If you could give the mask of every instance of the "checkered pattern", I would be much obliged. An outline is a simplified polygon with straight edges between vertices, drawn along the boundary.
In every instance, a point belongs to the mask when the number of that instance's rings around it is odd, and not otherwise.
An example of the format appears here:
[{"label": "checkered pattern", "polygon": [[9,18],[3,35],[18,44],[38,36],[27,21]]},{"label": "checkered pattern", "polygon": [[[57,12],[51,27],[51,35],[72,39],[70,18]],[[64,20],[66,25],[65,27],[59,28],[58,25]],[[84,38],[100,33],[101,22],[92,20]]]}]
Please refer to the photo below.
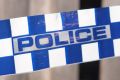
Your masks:
[{"label": "checkered pattern", "polygon": [[[120,6],[114,6],[112,7],[103,8],[91,9],[81,10],[75,11],[58,13],[41,15],[36,16],[32,16],[17,18],[12,19],[8,20],[4,20],[0,21],[0,75],[13,74],[29,72],[38,70],[48,68],[66,65],[66,64],[79,63],[92,61],[110,57],[120,56],[120,10],[119,12]],[[106,25],[109,24],[111,29],[111,34],[112,38],[107,40],[95,41],[90,43],[84,44],[77,44],[48,50],[45,50],[35,51],[23,54],[15,55],[13,51],[13,42],[12,44],[13,37],[28,35],[43,34],[47,32],[55,31],[60,30],[66,30],[75,29],[83,27],[96,26],[102,25]]]}]

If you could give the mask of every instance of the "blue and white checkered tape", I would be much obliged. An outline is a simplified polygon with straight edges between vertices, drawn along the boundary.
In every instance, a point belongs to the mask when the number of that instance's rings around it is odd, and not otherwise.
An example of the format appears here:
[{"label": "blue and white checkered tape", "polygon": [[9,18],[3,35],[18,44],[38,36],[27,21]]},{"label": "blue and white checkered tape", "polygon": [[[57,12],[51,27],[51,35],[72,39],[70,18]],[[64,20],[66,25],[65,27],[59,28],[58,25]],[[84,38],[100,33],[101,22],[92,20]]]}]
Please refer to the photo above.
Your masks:
[{"label": "blue and white checkered tape", "polygon": [[10,19],[8,20],[1,20],[0,23],[0,75],[15,74],[19,73],[23,73],[54,67],[61,66],[69,64],[86,62],[103,59],[103,58],[114,57],[120,56],[120,6],[114,6],[110,7],[102,8],[97,8],[73,11],[49,14],[34,16],[23,17]]}]

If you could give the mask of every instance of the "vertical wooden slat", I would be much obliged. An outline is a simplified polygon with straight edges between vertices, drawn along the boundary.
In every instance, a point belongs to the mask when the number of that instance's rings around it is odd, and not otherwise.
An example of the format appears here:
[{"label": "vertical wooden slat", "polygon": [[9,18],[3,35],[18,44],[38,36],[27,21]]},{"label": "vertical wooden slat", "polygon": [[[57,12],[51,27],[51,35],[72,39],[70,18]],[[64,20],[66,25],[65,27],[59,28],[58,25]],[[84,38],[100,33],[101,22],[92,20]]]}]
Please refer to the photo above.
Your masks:
[{"label": "vertical wooden slat", "polygon": [[108,59],[101,61],[100,70],[100,80],[119,80],[120,78],[120,64],[119,64],[120,62],[120,58],[111,58],[113,59]]},{"label": "vertical wooden slat", "polygon": [[1,0],[0,3],[0,19],[4,17],[2,16],[5,16],[4,11],[4,0]]},{"label": "vertical wooden slat", "polygon": [[[99,80],[99,61],[94,61],[96,62],[92,62],[81,64],[80,67],[80,76],[81,74],[80,79],[83,80]],[[101,7],[101,1],[103,0],[81,0],[80,7],[82,9],[95,8]]]},{"label": "vertical wooden slat", "polygon": [[106,0],[102,0],[102,6],[104,7],[111,6],[120,5],[120,0],[108,0],[110,1]]},{"label": "vertical wooden slat", "polygon": [[1,3],[0,7],[1,5],[0,10],[0,12],[3,14],[0,14],[0,18],[4,18],[2,19],[9,18],[18,17],[23,16],[27,16],[29,12],[28,9],[29,11],[29,0],[6,0],[8,1],[4,0],[0,0],[0,5]]},{"label": "vertical wooden slat", "polygon": [[51,79],[49,80],[79,80],[79,66],[76,64],[77,65],[73,64],[75,65],[70,65],[56,68],[51,69]]},{"label": "vertical wooden slat", "polygon": [[37,14],[41,14],[40,13],[42,14],[45,13],[52,13],[64,11],[70,11],[79,9],[79,0],[31,0],[30,3],[30,13],[31,15],[35,14],[33,15]]}]

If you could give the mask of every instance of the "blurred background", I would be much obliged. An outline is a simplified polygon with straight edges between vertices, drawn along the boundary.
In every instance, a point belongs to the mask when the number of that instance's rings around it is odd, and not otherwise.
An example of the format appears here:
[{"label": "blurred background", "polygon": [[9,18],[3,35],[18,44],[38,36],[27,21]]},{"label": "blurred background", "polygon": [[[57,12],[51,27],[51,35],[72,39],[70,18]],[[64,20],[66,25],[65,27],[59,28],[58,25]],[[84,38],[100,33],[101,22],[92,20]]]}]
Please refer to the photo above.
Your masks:
[{"label": "blurred background", "polygon": [[[82,64],[77,64],[60,67],[49,69],[44,70],[30,73],[22,74],[18,75],[4,76],[0,76],[0,80],[120,80],[120,58],[114,58],[112,59],[107,59],[100,61],[91,62]],[[4,19],[18,17],[32,15],[42,14],[47,13],[51,13],[64,11],[68,11],[82,9],[91,8],[112,6],[116,5],[120,5],[120,0],[0,0],[0,19]]]}]

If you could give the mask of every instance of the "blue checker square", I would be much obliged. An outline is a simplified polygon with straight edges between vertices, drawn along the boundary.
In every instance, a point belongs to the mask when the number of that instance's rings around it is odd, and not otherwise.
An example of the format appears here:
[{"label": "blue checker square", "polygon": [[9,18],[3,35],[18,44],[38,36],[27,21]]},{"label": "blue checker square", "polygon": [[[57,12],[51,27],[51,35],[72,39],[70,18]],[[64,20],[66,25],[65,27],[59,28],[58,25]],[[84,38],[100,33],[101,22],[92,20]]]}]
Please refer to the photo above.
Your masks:
[{"label": "blue checker square", "polygon": [[4,57],[0,58],[0,75],[10,74],[14,74],[15,72],[14,59],[14,57],[12,56],[10,57]]},{"label": "blue checker square", "polygon": [[96,20],[96,24],[99,25],[105,25],[110,23],[109,8],[96,8],[95,10]]},{"label": "blue checker square", "polygon": [[0,39],[8,38],[11,37],[11,33],[10,22],[9,20],[4,20],[0,21]]},{"label": "blue checker square", "polygon": [[63,12],[61,13],[62,21],[63,28],[67,28],[68,30],[71,29],[75,29],[79,26],[78,21],[78,15],[77,11],[72,11],[70,12]]},{"label": "blue checker square", "polygon": [[29,31],[31,35],[40,34],[45,32],[46,31],[45,26],[45,20],[44,15],[40,15],[38,16],[30,16],[28,17]]},{"label": "blue checker square", "polygon": [[67,64],[75,63],[78,62],[82,62],[82,56],[81,45],[77,44],[73,45],[72,45],[65,47],[66,51],[66,56]]},{"label": "blue checker square", "polygon": [[109,40],[99,41],[98,43],[99,47],[99,51],[100,55],[99,53],[100,58],[113,57],[114,55],[113,41],[112,39],[107,39]]},{"label": "blue checker square", "polygon": [[48,51],[46,50],[39,50],[41,51],[36,51],[32,52],[32,58],[33,68],[34,70],[38,70],[46,68],[50,67],[49,66],[49,62]]},{"label": "blue checker square", "polygon": [[117,23],[113,23],[110,25],[111,29],[111,35],[113,39],[115,39],[120,38],[120,22],[115,22]]}]

